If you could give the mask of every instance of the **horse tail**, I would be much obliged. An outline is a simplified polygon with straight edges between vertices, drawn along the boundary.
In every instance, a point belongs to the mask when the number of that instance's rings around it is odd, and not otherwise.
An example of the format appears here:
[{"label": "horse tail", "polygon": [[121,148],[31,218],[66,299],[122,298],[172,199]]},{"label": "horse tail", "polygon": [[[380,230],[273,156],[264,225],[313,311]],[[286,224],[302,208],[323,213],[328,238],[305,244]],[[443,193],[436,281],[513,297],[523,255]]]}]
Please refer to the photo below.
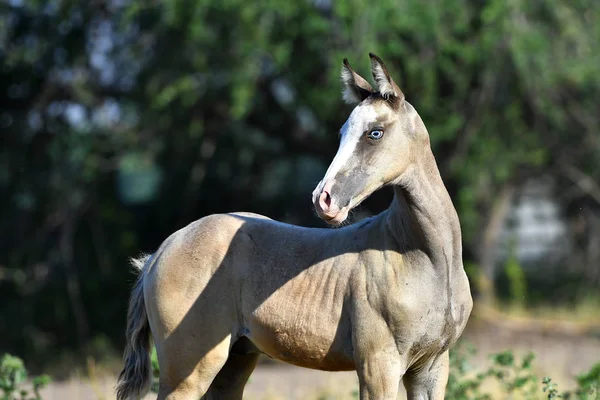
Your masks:
[{"label": "horse tail", "polygon": [[151,255],[147,255],[136,259],[132,259],[131,263],[139,273],[137,280],[132,290],[127,317],[126,337],[127,341],[124,353],[124,367],[119,376],[116,389],[117,400],[134,400],[142,397],[149,391],[152,380],[152,372],[150,354],[150,328],[146,312],[143,289],[143,280]]}]

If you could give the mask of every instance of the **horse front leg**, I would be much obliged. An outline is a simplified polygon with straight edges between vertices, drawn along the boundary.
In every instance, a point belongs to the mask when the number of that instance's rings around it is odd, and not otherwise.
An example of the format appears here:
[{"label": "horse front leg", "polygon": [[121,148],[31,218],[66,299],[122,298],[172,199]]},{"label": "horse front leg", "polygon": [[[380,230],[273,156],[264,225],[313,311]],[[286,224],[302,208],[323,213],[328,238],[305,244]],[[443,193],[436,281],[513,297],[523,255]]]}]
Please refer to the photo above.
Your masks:
[{"label": "horse front leg", "polygon": [[359,382],[360,400],[396,400],[398,395],[398,389],[403,370],[400,360],[397,354],[397,350],[394,345],[394,348],[385,349],[367,354],[365,358],[357,362],[357,371]]},{"label": "horse front leg", "polygon": [[[399,386],[402,376],[406,369],[394,340],[386,323],[369,309],[368,312],[358,313],[360,323],[354,326],[352,335],[355,365],[359,380],[360,400],[397,400]],[[365,310],[359,308],[359,312]]]},{"label": "horse front leg", "polygon": [[381,316],[376,308],[365,302],[359,301],[354,304],[354,312],[351,317],[352,325],[352,344],[355,366],[359,381],[360,400],[397,400],[399,385],[407,366],[406,361],[399,351],[394,337],[387,322]]},{"label": "horse front leg", "polygon": [[405,387],[407,391],[407,396],[408,400],[444,400],[445,392],[449,374],[449,352],[445,351],[440,356],[416,370],[407,372],[403,379]]}]

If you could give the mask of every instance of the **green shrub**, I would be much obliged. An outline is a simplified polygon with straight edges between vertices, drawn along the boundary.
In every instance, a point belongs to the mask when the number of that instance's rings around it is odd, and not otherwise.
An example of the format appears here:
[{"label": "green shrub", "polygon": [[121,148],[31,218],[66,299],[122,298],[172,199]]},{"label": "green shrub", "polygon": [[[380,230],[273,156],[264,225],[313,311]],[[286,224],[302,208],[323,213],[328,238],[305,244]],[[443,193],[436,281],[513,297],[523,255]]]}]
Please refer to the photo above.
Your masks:
[{"label": "green shrub", "polygon": [[40,400],[41,398],[39,391],[51,381],[48,375],[42,375],[34,377],[31,382],[33,394],[23,387],[27,381],[28,373],[23,362],[20,358],[8,354],[4,354],[0,360],[0,400]]},{"label": "green shrub", "polygon": [[[492,365],[486,370],[475,374],[468,360],[477,353],[470,345],[462,343],[450,352],[450,371],[446,395],[446,399],[461,400],[480,400],[493,399],[489,393],[482,393],[482,383],[488,379],[496,380],[501,386],[506,398],[530,400],[539,399],[543,396],[548,399],[587,400],[596,400],[600,390],[600,363],[593,366],[590,371],[576,377],[577,386],[574,390],[561,392],[550,377],[545,377],[540,381],[533,371],[534,354],[530,353],[520,360],[515,357],[512,351],[508,350],[495,354],[491,356]],[[542,383],[541,391],[538,382]]]},{"label": "green shrub", "polygon": [[474,348],[466,344],[461,344],[451,351],[450,358],[450,371],[446,394],[446,398],[461,400],[483,400],[492,398],[490,394],[482,393],[481,386],[486,379],[494,379],[499,382],[504,393],[512,398],[531,398],[535,395],[537,378],[532,372],[532,363],[535,356],[531,353],[526,355],[522,360],[518,360],[510,350],[491,355],[492,364],[488,369],[475,374],[468,360],[476,353]]},{"label": "green shrub", "polygon": [[483,400],[490,399],[489,395],[481,393],[480,387],[485,377],[480,373],[474,374],[473,367],[468,360],[477,352],[474,348],[467,344],[462,344],[454,350],[450,352],[450,371],[446,393],[446,397],[450,399],[463,400]]},{"label": "green shrub", "polygon": [[152,373],[153,379],[151,389],[152,392],[158,393],[159,387],[159,366],[157,356],[156,349],[154,346],[152,347],[151,356]]},{"label": "green shrub", "polygon": [[566,392],[561,395],[557,396],[566,399],[595,400],[597,399],[600,391],[600,363],[597,363],[586,373],[577,376],[576,380],[578,385],[574,391],[570,392]]},{"label": "green shrub", "polygon": [[527,280],[523,269],[515,255],[511,255],[505,265],[505,272],[508,278],[510,301],[512,306],[520,307],[524,307],[526,303],[527,289]]}]

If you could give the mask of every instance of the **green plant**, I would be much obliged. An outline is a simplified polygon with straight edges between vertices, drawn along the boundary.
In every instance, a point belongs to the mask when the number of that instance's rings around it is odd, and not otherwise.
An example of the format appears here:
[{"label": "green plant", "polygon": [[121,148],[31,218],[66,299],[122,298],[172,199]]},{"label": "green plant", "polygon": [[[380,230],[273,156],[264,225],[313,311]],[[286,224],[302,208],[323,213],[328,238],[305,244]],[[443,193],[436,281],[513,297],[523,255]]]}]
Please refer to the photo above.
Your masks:
[{"label": "green plant", "polygon": [[505,265],[505,272],[508,280],[509,288],[509,293],[511,306],[522,308],[525,306],[527,293],[527,279],[525,273],[516,256],[514,250],[514,245],[511,245],[511,254]]},{"label": "green plant", "polygon": [[530,398],[534,396],[537,389],[536,383],[538,379],[533,372],[532,365],[534,358],[534,353],[529,353],[520,361],[516,359],[512,351],[506,350],[492,356],[493,364],[491,368],[487,371],[488,376],[493,376],[497,378],[501,384],[505,392],[509,395],[513,396],[517,394]]},{"label": "green plant", "polygon": [[153,345],[152,347],[151,354],[151,359],[152,371],[153,381],[151,387],[151,391],[157,393],[159,388],[159,366],[157,356],[156,349]]},{"label": "green plant", "polygon": [[549,399],[562,398],[563,396],[559,394],[557,387],[557,386],[552,380],[550,377],[544,377],[542,381],[543,387],[543,392],[548,394],[547,395],[547,399]]},{"label": "green plant", "polygon": [[577,378],[578,387],[576,391],[578,396],[580,396],[581,399],[588,400],[596,399],[600,391],[600,363],[596,363],[589,372],[579,375]]},{"label": "green plant", "polygon": [[542,382],[543,384],[543,390],[547,395],[547,399],[553,399],[560,398],[570,400],[597,400],[600,387],[600,363],[597,363],[587,372],[576,377],[577,387],[572,391],[568,391],[561,393],[558,391],[557,386],[549,377],[545,377]]},{"label": "green plant", "polygon": [[50,377],[46,375],[34,376],[31,383],[33,393],[31,393],[23,387],[27,380],[28,373],[22,360],[15,356],[8,354],[4,354],[0,360],[0,389],[2,392],[0,400],[41,400],[40,390],[50,382]]},{"label": "green plant", "polygon": [[571,392],[566,392],[560,397],[567,399],[592,400],[597,400],[600,390],[600,363],[597,363],[587,372],[577,376],[576,378],[577,384],[577,388]]},{"label": "green plant", "polygon": [[472,366],[469,361],[471,357],[475,355],[476,351],[471,345],[462,343],[450,352],[450,370],[446,392],[446,398],[460,400],[481,400],[490,399],[489,395],[481,393],[481,385],[486,376],[480,373],[474,374]]},{"label": "green plant", "polygon": [[508,350],[495,354],[491,356],[492,365],[481,372],[475,372],[469,361],[477,352],[471,345],[462,343],[450,352],[450,371],[446,393],[446,398],[462,400],[481,400],[492,399],[491,395],[482,391],[482,384],[487,380],[497,380],[500,384],[501,388],[508,397],[529,399],[535,397],[537,377],[533,373],[532,364],[535,356],[530,352],[521,360],[515,357],[512,351]]}]

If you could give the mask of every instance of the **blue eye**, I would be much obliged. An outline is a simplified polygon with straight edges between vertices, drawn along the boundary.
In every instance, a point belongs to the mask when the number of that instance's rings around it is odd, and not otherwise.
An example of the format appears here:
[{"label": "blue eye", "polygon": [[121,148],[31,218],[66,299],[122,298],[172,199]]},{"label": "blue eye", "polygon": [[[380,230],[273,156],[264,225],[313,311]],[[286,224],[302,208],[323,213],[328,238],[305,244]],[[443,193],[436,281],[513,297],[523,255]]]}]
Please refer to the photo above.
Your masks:
[{"label": "blue eye", "polygon": [[382,138],[384,134],[383,130],[376,129],[371,131],[366,135],[371,139],[378,140]]}]

